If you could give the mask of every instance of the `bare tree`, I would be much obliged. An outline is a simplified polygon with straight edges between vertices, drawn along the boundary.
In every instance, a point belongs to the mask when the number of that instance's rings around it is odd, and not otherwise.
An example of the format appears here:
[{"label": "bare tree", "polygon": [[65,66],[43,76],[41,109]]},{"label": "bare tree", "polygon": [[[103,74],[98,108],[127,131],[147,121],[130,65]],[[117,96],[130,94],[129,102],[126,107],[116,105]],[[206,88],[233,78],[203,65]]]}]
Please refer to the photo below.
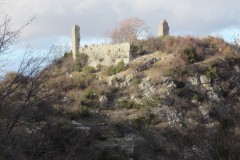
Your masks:
[{"label": "bare tree", "polygon": [[54,45],[52,49],[54,49],[52,51],[53,57],[54,59],[58,59],[64,56],[65,53],[69,53],[70,51],[70,47],[66,42],[65,44],[55,45]]},{"label": "bare tree", "polygon": [[240,35],[238,35],[234,37],[234,41],[232,45],[232,48],[235,54],[238,56],[240,55]]},{"label": "bare tree", "polygon": [[24,24],[17,29],[15,30],[11,30],[11,20],[9,16],[3,12],[0,12],[0,74],[3,74],[3,69],[6,65],[6,59],[3,59],[3,55],[9,54],[10,52],[10,47],[14,44],[21,33],[25,27],[31,23],[35,18],[36,17],[31,18]]},{"label": "bare tree", "polygon": [[0,90],[0,116],[4,123],[0,126],[3,127],[6,132],[6,137],[10,135],[11,131],[16,127],[22,126],[34,118],[37,115],[33,111],[37,104],[43,100],[51,94],[45,90],[44,86],[44,82],[48,79],[48,69],[42,70],[42,66],[48,58],[48,56],[39,58],[28,57],[28,54],[26,53],[17,72],[8,74],[6,78],[2,82]]},{"label": "bare tree", "polygon": [[14,43],[19,36],[23,29],[33,21],[35,17],[32,18],[27,21],[26,23],[16,30],[11,30],[11,21],[10,17],[6,14],[0,13],[0,21],[1,19],[0,26],[0,55],[8,53],[7,50],[9,50],[9,47],[14,44]]},{"label": "bare tree", "polygon": [[[14,128],[21,126],[31,119],[35,116],[28,113],[34,108],[35,104],[40,102],[44,98],[48,95],[43,87],[44,82],[47,80],[48,76],[47,69],[43,70],[43,66],[48,60],[50,53],[43,57],[31,57],[31,51],[27,48],[23,59],[21,62],[17,72],[9,74],[1,81],[0,86],[0,127],[3,132],[5,132],[0,135],[5,135],[5,138],[8,137]],[[14,31],[10,30],[10,17],[5,16],[2,24],[0,24],[0,56],[7,54],[10,46],[14,43],[24,27],[30,23],[32,19],[28,22],[18,29]],[[49,53],[52,51],[50,49]]]},{"label": "bare tree", "polygon": [[119,23],[119,25],[110,33],[110,37],[111,37],[113,43],[117,43],[130,42],[131,44],[135,42],[137,39],[144,38],[149,35],[148,34],[149,28],[144,21],[136,17],[132,17],[132,18],[127,19]]},{"label": "bare tree", "polygon": [[[49,56],[52,51],[52,47],[49,51],[46,56],[40,57],[35,57],[31,56],[31,51],[27,48],[25,52],[23,60],[21,62],[17,72],[8,73],[3,79],[0,79],[0,159],[5,159],[5,155],[11,155],[11,157],[15,157],[17,159],[24,159],[23,157],[17,158],[19,155],[14,153],[18,153],[25,149],[21,142],[24,141],[30,145],[30,143],[33,143],[33,137],[37,130],[38,125],[36,125],[42,113],[43,108],[51,110],[49,98],[50,99],[52,92],[45,87],[45,83],[49,78],[50,74],[50,70],[47,68],[43,69],[49,61],[50,56]],[[3,55],[10,53],[10,48],[16,41],[22,31],[26,26],[30,24],[33,18],[28,21],[16,30],[12,30],[11,24],[12,26],[11,20],[7,14],[0,13],[0,59],[2,59]],[[39,143],[35,143],[33,147],[29,151],[33,153],[39,145]],[[5,65],[5,61],[0,61],[2,67]],[[0,72],[3,70],[0,68]]]}]

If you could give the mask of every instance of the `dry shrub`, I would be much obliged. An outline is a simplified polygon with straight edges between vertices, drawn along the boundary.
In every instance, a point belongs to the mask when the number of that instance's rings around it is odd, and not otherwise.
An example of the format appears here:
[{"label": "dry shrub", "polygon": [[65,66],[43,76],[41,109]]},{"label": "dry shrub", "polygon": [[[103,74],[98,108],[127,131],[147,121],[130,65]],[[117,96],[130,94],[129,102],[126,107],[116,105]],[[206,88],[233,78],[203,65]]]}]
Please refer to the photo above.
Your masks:
[{"label": "dry shrub", "polygon": [[231,50],[230,45],[221,38],[209,36],[202,39],[190,36],[180,37],[181,36],[176,37],[170,36],[165,36],[167,37],[155,38],[150,38],[140,43],[141,52],[145,52],[144,51],[148,53],[152,52],[159,51],[170,53],[182,53],[185,49],[194,50],[195,53],[199,60],[202,60],[209,57],[209,56],[222,55],[232,55],[233,53]]},{"label": "dry shrub", "polygon": [[121,62],[118,62],[116,66],[112,66],[106,67],[105,72],[107,76],[111,76],[118,73],[126,70],[127,68],[124,62],[123,61],[119,61]]},{"label": "dry shrub", "polygon": [[8,85],[12,82],[14,81],[22,84],[27,84],[27,83],[30,78],[25,76],[21,74],[19,74],[15,72],[10,72],[6,74],[4,78],[1,82],[1,83],[5,85],[1,86],[2,87]]},{"label": "dry shrub", "polygon": [[72,75],[73,75],[72,82],[74,86],[79,87],[82,89],[83,89],[90,85],[90,83],[94,80],[95,76],[94,74],[90,74],[82,72],[73,72]]},{"label": "dry shrub", "polygon": [[72,89],[74,90],[70,90],[66,92],[66,96],[72,100],[76,102],[80,102],[78,104],[80,104],[81,97],[82,95],[82,90]]},{"label": "dry shrub", "polygon": [[106,81],[96,80],[98,81],[94,81],[91,83],[91,87],[90,88],[94,90],[95,93],[99,96],[103,95],[107,95],[111,94],[111,88],[109,87],[107,82]]},{"label": "dry shrub", "polygon": [[57,76],[61,74],[65,74],[66,72],[71,73],[73,70],[74,72],[74,63],[72,59],[72,57],[68,56],[67,57],[63,57],[58,59],[54,61],[52,65],[49,67],[51,70],[51,75],[52,77]]},{"label": "dry shrub", "polygon": [[139,46],[139,52],[140,54],[153,52],[156,51],[157,51],[164,47],[164,43],[163,43],[162,39],[153,37],[149,37],[147,40],[139,41],[139,44],[136,45]]},{"label": "dry shrub", "polygon": [[150,76],[153,80],[158,80],[160,79],[164,76],[168,76],[169,75],[169,71],[173,70],[178,68],[178,69],[186,65],[186,61],[185,61],[182,59],[180,54],[176,54],[174,55],[170,55],[165,57],[164,60],[159,61],[157,62],[150,68],[146,71],[146,76]]},{"label": "dry shrub", "polygon": [[78,69],[86,65],[88,61],[89,56],[87,54],[83,53],[79,54],[78,54],[76,58],[76,67],[75,65],[76,69]]},{"label": "dry shrub", "polygon": [[50,89],[57,90],[58,92],[62,92],[70,89],[73,87],[72,80],[65,75],[59,75],[61,76],[53,77],[52,78],[48,80],[49,81],[45,83],[45,86]]}]

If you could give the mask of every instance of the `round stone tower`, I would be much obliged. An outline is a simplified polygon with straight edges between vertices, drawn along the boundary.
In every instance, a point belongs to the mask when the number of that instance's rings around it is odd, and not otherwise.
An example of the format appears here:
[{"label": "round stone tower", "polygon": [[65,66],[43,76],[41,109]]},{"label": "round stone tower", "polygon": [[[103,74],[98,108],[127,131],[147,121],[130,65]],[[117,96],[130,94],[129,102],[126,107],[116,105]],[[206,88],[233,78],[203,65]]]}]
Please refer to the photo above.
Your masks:
[{"label": "round stone tower", "polygon": [[170,29],[168,24],[166,20],[167,19],[165,19],[161,21],[158,29],[158,33],[157,36],[160,37],[164,36],[169,35],[169,31]]}]

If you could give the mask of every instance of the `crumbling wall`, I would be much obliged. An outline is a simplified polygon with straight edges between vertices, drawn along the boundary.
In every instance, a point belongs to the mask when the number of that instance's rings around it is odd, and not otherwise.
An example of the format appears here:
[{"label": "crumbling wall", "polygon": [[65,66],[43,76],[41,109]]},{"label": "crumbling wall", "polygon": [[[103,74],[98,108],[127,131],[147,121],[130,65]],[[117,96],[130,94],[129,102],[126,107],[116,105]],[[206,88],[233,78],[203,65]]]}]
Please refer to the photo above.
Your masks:
[{"label": "crumbling wall", "polygon": [[108,44],[96,45],[97,44],[90,45],[86,45],[81,47],[80,50],[80,54],[83,53],[87,54],[89,57],[88,61],[88,65],[91,66],[96,67],[97,65],[101,65],[108,66],[115,65],[120,61],[124,61],[125,64],[128,64],[131,59],[130,52],[130,43],[121,43],[123,44],[118,44],[112,45]]}]

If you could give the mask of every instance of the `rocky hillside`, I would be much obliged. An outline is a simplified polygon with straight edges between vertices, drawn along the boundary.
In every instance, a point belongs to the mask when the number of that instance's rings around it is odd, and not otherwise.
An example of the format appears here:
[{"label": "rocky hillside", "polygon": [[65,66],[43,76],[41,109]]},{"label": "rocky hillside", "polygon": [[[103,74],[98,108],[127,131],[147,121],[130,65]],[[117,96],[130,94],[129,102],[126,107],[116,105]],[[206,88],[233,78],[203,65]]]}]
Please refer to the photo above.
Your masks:
[{"label": "rocky hillside", "polygon": [[135,58],[129,65],[120,62],[117,66],[106,67],[98,65],[97,69],[84,65],[80,58],[75,65],[68,55],[58,60],[48,68],[51,70],[51,78],[45,82],[45,87],[54,93],[51,105],[53,112],[41,119],[35,121],[40,131],[35,143],[39,144],[39,148],[30,153],[21,151],[22,158],[44,159],[79,159],[124,160],[131,159],[135,160],[198,159],[240,159],[240,58],[233,45],[226,43],[221,38],[209,37],[201,39],[190,37],[166,37],[161,39],[152,38],[138,43],[132,46],[132,53]]}]

